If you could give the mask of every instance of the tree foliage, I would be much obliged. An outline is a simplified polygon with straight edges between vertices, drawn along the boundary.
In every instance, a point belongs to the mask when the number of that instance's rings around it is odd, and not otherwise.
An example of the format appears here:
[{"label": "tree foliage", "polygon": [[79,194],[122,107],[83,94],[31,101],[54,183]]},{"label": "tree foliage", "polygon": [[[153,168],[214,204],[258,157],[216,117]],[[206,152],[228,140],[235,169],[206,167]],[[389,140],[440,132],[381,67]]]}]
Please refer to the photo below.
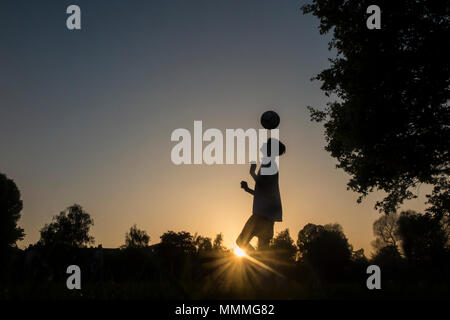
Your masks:
[{"label": "tree foliage", "polygon": [[54,216],[51,223],[44,226],[40,231],[40,237],[39,244],[44,246],[61,245],[76,247],[85,247],[86,245],[94,243],[94,238],[88,234],[92,225],[93,226],[93,220],[88,213],[84,211],[80,205],[74,204],[63,211],[58,215]]},{"label": "tree foliage", "polygon": [[7,178],[6,175],[0,173],[0,245],[2,248],[12,246],[14,246],[18,240],[22,240],[25,234],[23,229],[17,226],[17,223],[21,216],[21,211],[23,207],[20,192],[13,180]]},{"label": "tree foliage", "polygon": [[303,229],[299,231],[297,243],[302,261],[308,263],[321,274],[323,278],[331,278],[335,277],[337,273],[341,272],[349,262],[352,255],[352,248],[344,234],[340,225],[336,224],[323,226],[309,223]]},{"label": "tree foliage", "polygon": [[379,248],[373,256],[372,259],[373,263],[378,265],[385,266],[395,266],[402,262],[402,258],[399,251],[397,246],[393,246],[390,245]]},{"label": "tree foliage", "polygon": [[275,253],[281,261],[295,261],[297,252],[297,248],[294,242],[289,233],[289,229],[285,229],[277,234],[271,241],[270,247]]},{"label": "tree foliage", "polygon": [[213,248],[212,238],[206,237],[199,235],[196,233],[193,238],[193,242],[196,248],[198,253],[208,252],[212,250]]},{"label": "tree foliage", "polygon": [[440,177],[433,190],[431,194],[427,195],[429,207],[426,211],[434,215],[439,219],[442,219],[448,221],[450,217],[450,180],[444,177]]},{"label": "tree foliage", "polygon": [[193,240],[193,236],[188,232],[184,231],[176,232],[172,231],[168,231],[161,236],[161,240],[160,247],[161,251],[172,254],[191,254],[196,252],[196,248]]},{"label": "tree foliage", "polygon": [[373,224],[373,233],[376,238],[372,243],[373,246],[377,251],[385,247],[398,247],[399,236],[398,225],[398,220],[399,216],[395,213],[391,213],[389,214],[383,215],[376,220]]},{"label": "tree foliage", "polygon": [[150,236],[147,234],[145,230],[141,230],[137,228],[136,224],[135,223],[125,235],[125,243],[124,247],[127,248],[138,248],[147,247],[150,240]]},{"label": "tree foliage", "polygon": [[428,213],[422,214],[410,210],[401,213],[398,222],[399,232],[402,242],[402,247],[405,257],[413,262],[439,263],[449,253],[448,242],[448,234],[444,228],[440,220]]},{"label": "tree foliage", "polygon": [[322,111],[309,107],[312,119],[324,123],[327,144],[326,149],[338,162],[338,166],[350,175],[348,188],[360,194],[359,201],[374,190],[384,190],[388,195],[376,204],[377,209],[386,212],[394,212],[403,201],[415,197],[412,188],[421,183],[431,184],[438,188],[428,203],[433,207],[448,210],[449,197],[450,147],[450,112],[448,102],[450,98],[450,64],[444,45],[450,30],[449,16],[450,6],[448,1],[407,0],[403,1],[380,0],[376,3],[381,9],[381,30],[369,30],[366,26],[366,8],[373,3],[367,0],[314,0],[302,7],[303,13],[316,15],[320,21],[320,34],[333,33],[328,47],[336,52],[336,57],[330,60],[331,66],[314,77],[322,82],[321,88],[329,96],[333,95],[337,98]]},{"label": "tree foliage", "polygon": [[224,234],[221,233],[217,234],[213,242],[213,249],[217,251],[225,251],[226,249],[223,244],[223,235]]}]

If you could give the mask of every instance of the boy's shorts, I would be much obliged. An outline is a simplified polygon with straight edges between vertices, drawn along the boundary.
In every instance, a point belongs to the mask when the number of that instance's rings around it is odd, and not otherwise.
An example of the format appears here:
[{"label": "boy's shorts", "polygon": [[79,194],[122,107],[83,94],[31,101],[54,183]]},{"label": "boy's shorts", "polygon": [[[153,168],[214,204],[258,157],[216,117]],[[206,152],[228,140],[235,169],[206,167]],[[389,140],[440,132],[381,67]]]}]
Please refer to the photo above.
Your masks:
[{"label": "boy's shorts", "polygon": [[258,237],[260,239],[265,240],[269,240],[273,237],[274,231],[274,221],[271,220],[263,216],[253,214],[248,220],[245,225],[240,235],[239,234],[239,239],[245,243],[249,242],[254,236]]}]

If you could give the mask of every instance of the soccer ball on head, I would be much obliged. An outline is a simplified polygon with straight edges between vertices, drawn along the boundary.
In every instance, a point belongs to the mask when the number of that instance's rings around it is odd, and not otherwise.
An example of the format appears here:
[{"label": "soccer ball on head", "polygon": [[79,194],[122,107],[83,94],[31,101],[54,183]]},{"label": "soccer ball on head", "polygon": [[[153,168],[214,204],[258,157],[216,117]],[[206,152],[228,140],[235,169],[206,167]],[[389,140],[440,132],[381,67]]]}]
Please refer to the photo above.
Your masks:
[{"label": "soccer ball on head", "polygon": [[272,111],[270,110],[263,113],[261,117],[261,123],[264,128],[269,130],[277,128],[280,122],[280,118],[278,114],[274,111]]}]

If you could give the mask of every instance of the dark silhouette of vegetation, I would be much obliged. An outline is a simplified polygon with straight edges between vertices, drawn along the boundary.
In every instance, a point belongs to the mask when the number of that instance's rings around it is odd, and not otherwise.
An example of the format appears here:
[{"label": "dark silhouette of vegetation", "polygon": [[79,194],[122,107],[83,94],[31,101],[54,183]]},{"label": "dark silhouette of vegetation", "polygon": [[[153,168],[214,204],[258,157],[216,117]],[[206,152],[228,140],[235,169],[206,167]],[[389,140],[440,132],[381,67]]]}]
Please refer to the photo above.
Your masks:
[{"label": "dark silhouette of vegetation", "polygon": [[23,229],[17,226],[17,223],[21,216],[21,211],[23,206],[19,190],[13,180],[7,178],[6,175],[0,173],[0,249],[3,253],[8,247],[15,246],[17,241],[23,239],[25,234]]},{"label": "dark silhouette of vegetation", "polygon": [[399,264],[402,260],[402,258],[397,246],[389,245],[386,246],[378,249],[372,260],[378,265],[387,266],[395,266]]},{"label": "dark silhouette of vegetation", "polygon": [[377,250],[379,250],[385,247],[393,247],[397,248],[399,240],[398,219],[398,213],[391,213],[389,214],[383,215],[374,222],[373,227],[373,232],[376,239],[372,243],[373,247]]},{"label": "dark silhouette of vegetation", "polygon": [[212,239],[208,237],[204,237],[200,235],[196,234],[195,234],[193,238],[193,242],[197,250],[197,252],[208,252],[212,250],[213,248],[213,246]]},{"label": "dark silhouette of vegetation", "polygon": [[442,46],[450,31],[448,20],[450,9],[448,2],[443,0],[436,1],[418,0],[394,1],[382,0],[375,3],[382,9],[381,30],[369,30],[366,26],[366,10],[373,1],[363,0],[313,0],[302,8],[304,14],[312,14],[320,19],[320,32],[333,34],[329,46],[337,55],[331,61],[331,66],[318,74],[315,79],[322,81],[322,89],[329,96],[333,95],[337,98],[322,111],[309,107],[313,121],[325,122],[326,149],[338,162],[338,166],[350,175],[348,188],[360,194],[359,202],[373,190],[384,190],[388,195],[381,201],[377,202],[376,207],[386,213],[394,212],[403,201],[415,197],[413,188],[422,183],[434,185],[434,190],[429,200],[429,213],[448,214],[450,197],[449,168],[450,152],[450,109],[448,103],[450,99],[450,63],[446,52]]},{"label": "dark silhouette of vegetation", "polygon": [[[24,250],[15,248],[12,239],[8,244],[13,250],[2,260],[0,279],[0,298],[63,298],[114,299],[146,298],[193,299],[205,298],[212,299],[274,299],[369,297],[450,297],[450,263],[449,226],[447,215],[428,211],[423,214],[412,211],[383,215],[374,222],[373,228],[376,239],[373,243],[375,251],[369,260],[362,249],[354,250],[339,224],[316,225],[309,223],[298,232],[297,246],[291,237],[288,229],[279,232],[271,241],[268,249],[251,253],[253,259],[235,256],[233,249],[224,247],[222,233],[212,238],[183,231],[169,231],[160,236],[160,243],[149,245],[150,237],[145,230],[140,230],[134,224],[126,234],[125,246],[115,249],[88,246],[93,244],[93,238],[89,233],[94,219],[79,205],[73,205],[63,211],[42,228],[40,241]],[[373,263],[381,267],[383,291],[371,291],[366,288],[367,267]],[[74,264],[80,266],[82,273],[82,291],[67,290],[65,283],[67,278],[66,267]],[[4,178],[2,188],[5,199],[12,199],[12,212],[19,213],[22,205],[20,194],[12,181]],[[434,203],[441,203],[437,197]]]},{"label": "dark silhouette of vegetation", "polygon": [[449,269],[450,263],[449,236],[447,226],[439,216],[428,213],[423,214],[409,210],[400,213],[382,217],[374,222],[374,233],[378,237],[375,245],[376,251],[371,260],[382,268],[385,287],[388,291],[405,292],[412,289],[411,295],[418,295],[417,291],[411,288],[410,279],[414,279],[422,286],[426,287],[432,295],[448,290],[450,283]]},{"label": "dark silhouette of vegetation", "polygon": [[226,249],[223,244],[223,235],[224,234],[220,233],[218,234],[217,234],[213,242],[213,249],[218,251],[222,251],[226,250]]},{"label": "dark silhouette of vegetation", "polygon": [[349,244],[347,239],[344,234],[341,226],[336,224],[323,226],[312,224],[308,224],[299,232],[297,243],[302,261],[308,264],[319,273],[320,277],[326,280],[335,280],[342,272],[349,263],[352,255],[352,248]]},{"label": "dark silhouette of vegetation", "polygon": [[379,217],[373,224],[373,234],[377,238],[371,243],[375,250],[372,259],[376,264],[382,266],[384,270],[386,266],[398,266],[403,260],[399,250],[399,244],[401,241],[398,224],[399,216],[397,213],[390,213]]},{"label": "dark silhouette of vegetation", "polygon": [[196,247],[193,240],[193,236],[188,232],[182,231],[177,233],[173,231],[168,231],[161,236],[160,251],[163,252],[167,252],[173,254],[191,254],[196,252]]},{"label": "dark silhouette of vegetation", "polygon": [[[446,297],[450,296],[448,269],[448,250],[443,225],[430,214],[423,215],[413,212],[404,212],[396,221],[399,232],[396,239],[404,254],[390,240],[384,242],[386,246],[379,248],[370,260],[366,258],[362,249],[354,250],[339,224],[320,225],[308,224],[300,230],[296,246],[287,229],[280,232],[271,240],[269,249],[254,256],[279,274],[274,273],[246,258],[238,258],[231,250],[224,247],[222,234],[218,234],[214,241],[208,237],[183,231],[178,232],[168,231],[161,236],[161,242],[150,246],[147,241],[135,242],[124,250],[82,246],[79,241],[61,241],[39,242],[24,250],[17,250],[11,258],[3,275],[3,285],[6,290],[0,292],[1,298],[108,298],[191,299],[206,298],[210,299],[223,298],[275,298],[279,299],[365,297],[377,296],[392,297]],[[366,269],[369,264],[378,264],[382,271],[383,290],[376,293],[367,289],[365,282],[367,278]],[[68,291],[65,286],[67,265],[78,264],[82,271],[82,291]],[[141,235],[147,233],[133,226],[130,230],[138,230]]]},{"label": "dark silhouette of vegetation", "polygon": [[294,242],[294,241],[290,236],[289,229],[285,229],[277,234],[271,241],[270,245],[270,249],[275,252],[276,257],[281,261],[291,262],[296,260],[297,252],[297,247]]},{"label": "dark silhouette of vegetation", "polygon": [[149,243],[150,239],[149,235],[143,230],[138,229],[136,225],[135,223],[126,234],[125,237],[125,243],[124,248],[138,248],[147,247]]},{"label": "dark silhouette of vegetation", "polygon": [[406,258],[412,262],[434,264],[436,265],[443,264],[445,259],[449,258],[448,236],[440,221],[435,217],[428,213],[422,214],[412,211],[406,211],[401,213],[398,222],[399,233],[402,240],[402,249]]},{"label": "dark silhouette of vegetation", "polygon": [[58,215],[54,216],[52,221],[50,224],[46,224],[41,230],[39,244],[43,246],[62,245],[73,247],[85,247],[86,245],[94,243],[94,238],[88,234],[92,225],[93,227],[93,220],[88,213],[84,211],[80,205],[74,204],[63,211]]},{"label": "dark silhouette of vegetation", "polygon": [[436,217],[448,226],[449,225],[450,211],[450,180],[445,178],[446,177],[441,177],[430,195],[427,195],[429,207],[425,210]]}]

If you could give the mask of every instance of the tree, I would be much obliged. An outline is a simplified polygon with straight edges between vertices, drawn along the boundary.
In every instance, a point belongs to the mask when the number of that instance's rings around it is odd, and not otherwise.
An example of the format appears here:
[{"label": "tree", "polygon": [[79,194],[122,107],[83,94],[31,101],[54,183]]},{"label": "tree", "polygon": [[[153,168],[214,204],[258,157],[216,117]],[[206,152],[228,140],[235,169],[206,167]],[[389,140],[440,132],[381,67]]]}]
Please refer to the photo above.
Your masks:
[{"label": "tree", "polygon": [[342,227],[336,224],[322,226],[320,225],[308,224],[299,232],[297,244],[300,252],[301,261],[310,264],[314,270],[318,271],[322,278],[328,280],[335,279],[343,270],[349,262],[352,255],[352,248],[349,244],[347,239],[342,231]]},{"label": "tree", "polygon": [[196,252],[196,248],[193,240],[193,236],[188,232],[182,231],[177,233],[173,231],[169,231],[164,233],[161,237],[160,249],[164,252],[170,255],[179,254],[188,254],[186,255],[192,254]]},{"label": "tree", "polygon": [[[332,32],[329,48],[335,50],[336,57],[330,60],[331,66],[318,74],[314,79],[322,81],[321,89],[329,96],[336,96],[336,100],[328,103],[324,111],[310,107],[312,121],[324,122],[327,143],[326,149],[338,162],[337,166],[349,174],[348,188],[360,194],[358,202],[374,190],[384,190],[388,195],[376,204],[376,208],[387,213],[395,211],[404,200],[417,197],[411,189],[422,183],[430,184],[437,188],[447,187],[438,203],[449,203],[448,185],[450,169],[450,109],[448,103],[450,99],[450,63],[442,40],[448,38],[450,27],[448,19],[450,8],[448,1],[407,0],[397,1],[380,0],[376,4],[382,9],[381,30],[369,30],[366,26],[366,8],[373,3],[368,0],[313,0],[302,8],[304,14],[311,13],[320,19],[320,34]],[[438,206],[434,201],[428,201],[431,207]]]},{"label": "tree", "polygon": [[371,261],[375,264],[383,266],[397,266],[402,262],[402,258],[399,251],[397,246],[388,245],[383,247],[379,248],[373,256]]},{"label": "tree", "polygon": [[17,226],[17,223],[21,216],[21,211],[23,207],[20,192],[13,180],[7,178],[6,175],[0,173],[0,247],[3,249],[11,246],[15,246],[17,241],[23,239],[25,234],[23,229]]},{"label": "tree", "polygon": [[357,250],[352,252],[351,259],[352,261],[357,262],[367,262],[367,259],[364,252],[364,249],[361,248]]},{"label": "tree", "polygon": [[[450,180],[441,177],[430,195],[427,195],[428,200],[427,203],[430,204],[430,207],[426,209],[426,211],[436,216],[440,220],[443,218],[448,221],[450,217]],[[447,223],[444,220],[443,223]]]},{"label": "tree", "polygon": [[376,238],[372,243],[372,245],[377,251],[387,246],[392,247],[397,247],[399,239],[398,224],[398,215],[395,213],[391,213],[386,215],[383,215],[374,222],[373,227],[373,232]]},{"label": "tree", "polygon": [[124,248],[140,248],[147,247],[150,240],[150,238],[146,231],[138,229],[136,225],[135,223],[125,235],[125,243]]},{"label": "tree", "polygon": [[84,211],[80,205],[74,204],[63,211],[58,215],[54,216],[51,223],[44,226],[40,231],[40,237],[39,244],[44,246],[59,245],[64,245],[74,247],[85,247],[86,245],[94,243],[94,238],[89,235],[90,227],[94,225],[93,220],[88,213]]},{"label": "tree", "polygon": [[213,249],[217,251],[225,251],[226,249],[223,245],[223,235],[224,234],[221,233],[217,234],[213,242]]},{"label": "tree", "polygon": [[401,213],[398,223],[399,227],[399,234],[402,241],[402,249],[407,259],[413,262],[425,262],[437,264],[448,254],[448,247],[446,246],[448,241],[448,235],[441,222],[429,213],[421,214],[411,210]]},{"label": "tree", "polygon": [[196,233],[193,238],[193,242],[197,250],[197,252],[207,252],[212,250],[213,248],[212,239],[208,237],[204,237]]},{"label": "tree", "polygon": [[180,232],[168,231],[161,236],[161,242],[158,248],[158,253],[162,258],[168,269],[173,274],[183,275],[187,277],[191,277],[190,270],[191,262],[197,250],[195,245],[193,236],[188,232],[182,231]]},{"label": "tree", "polygon": [[275,253],[279,260],[287,262],[295,260],[297,253],[297,248],[295,244],[294,245],[294,240],[290,236],[289,229],[285,229],[277,234],[271,241],[270,247]]}]

